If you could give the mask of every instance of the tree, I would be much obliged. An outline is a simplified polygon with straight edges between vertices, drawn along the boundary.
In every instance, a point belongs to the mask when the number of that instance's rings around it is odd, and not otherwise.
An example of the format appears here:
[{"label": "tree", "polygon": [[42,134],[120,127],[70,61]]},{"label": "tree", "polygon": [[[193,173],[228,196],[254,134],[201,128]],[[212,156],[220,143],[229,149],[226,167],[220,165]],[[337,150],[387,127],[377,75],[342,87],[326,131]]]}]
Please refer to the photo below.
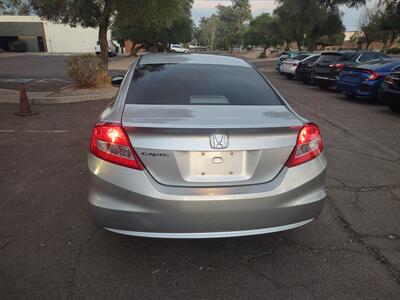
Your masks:
[{"label": "tree", "polygon": [[223,48],[228,48],[232,53],[234,44],[240,44],[240,46],[243,46],[243,40],[247,25],[246,23],[251,19],[251,14],[250,5],[248,0],[232,0],[232,6],[217,5],[217,15],[220,21],[218,29],[219,43],[223,45]]},{"label": "tree", "polygon": [[383,40],[383,33],[381,30],[381,19],[380,15],[382,13],[379,6],[377,5],[371,7],[365,7],[362,12],[360,16],[359,23],[359,28],[362,33],[362,37],[359,41],[359,43],[366,42],[366,48],[367,50],[373,41]]},{"label": "tree", "polygon": [[103,63],[103,67],[107,69],[108,63],[108,48],[107,33],[112,24],[111,20],[118,20],[125,31],[129,26],[134,29],[134,25],[140,24],[143,29],[149,31],[152,26],[158,31],[160,24],[166,27],[170,27],[175,19],[179,16],[178,9],[190,9],[190,5],[183,6],[183,3],[191,3],[191,0],[171,0],[167,1],[161,0],[98,0],[94,1],[80,0],[30,0],[33,7],[38,15],[51,21],[68,24],[72,26],[80,25],[84,27],[98,28],[99,32],[99,40],[101,51],[100,57]]},{"label": "tree", "polygon": [[306,38],[311,51],[315,50],[318,42],[321,37],[325,37],[334,36],[338,34],[343,33],[344,29],[341,19],[341,14],[337,6],[332,3],[332,1],[312,0],[278,0],[278,6],[274,11],[274,15],[279,18],[282,28],[283,37],[287,42],[296,41],[299,50],[304,43]]},{"label": "tree", "polygon": [[232,6],[236,16],[237,22],[237,31],[240,44],[242,47],[244,44],[244,35],[247,29],[246,24],[252,18],[251,9],[249,2],[249,0],[232,0]]},{"label": "tree", "polygon": [[29,5],[30,4],[23,0],[0,0],[0,15],[30,15],[31,11],[31,9]]},{"label": "tree", "polygon": [[220,25],[220,20],[218,16],[214,14],[207,18],[204,18],[206,17],[201,18],[199,26],[200,34],[202,40],[204,40],[208,47],[209,45],[213,51],[216,47],[216,41],[218,29]]},{"label": "tree", "polygon": [[[145,45],[154,49],[159,45],[163,45],[163,47],[168,43],[177,43],[191,41],[193,23],[191,19],[190,12],[192,0],[171,0],[167,1],[159,0],[136,0],[137,5],[132,6],[130,0],[123,0],[127,1],[117,6],[118,11],[113,24],[113,36],[119,39],[130,39],[135,43],[132,48],[131,55],[136,55],[135,50],[136,43],[140,43]],[[133,14],[136,17],[132,18]]]},{"label": "tree", "polygon": [[220,21],[220,25],[218,28],[219,46],[225,49],[229,49],[232,53],[234,44],[239,43],[239,38],[237,26],[237,21],[236,17],[235,12],[231,6],[218,5],[217,8],[218,13],[218,17]]},{"label": "tree", "polygon": [[196,46],[199,45],[204,45],[206,44],[203,39],[201,35],[201,32],[200,27],[193,24],[192,33],[192,44],[193,42]]},{"label": "tree", "polygon": [[263,13],[255,18],[250,22],[249,27],[245,34],[245,38],[244,39],[246,44],[251,45],[261,46],[264,48],[264,52],[267,48],[280,45],[284,41],[282,38],[282,34],[280,30],[280,26],[278,22],[277,18],[273,18],[269,13]]},{"label": "tree", "polygon": [[102,60],[103,68],[107,69],[108,65],[108,49],[107,32],[111,23],[110,19],[115,13],[116,0],[100,0],[96,1],[76,0],[31,0],[31,4],[37,14],[41,17],[53,22],[68,24],[72,26],[80,25],[84,27],[99,28],[99,34],[98,34],[101,51],[100,58]]},{"label": "tree", "polygon": [[361,15],[359,22],[359,27],[362,32],[362,38],[360,41],[366,43],[366,48],[367,50],[373,41],[382,41],[384,50],[392,46],[394,42],[400,35],[400,0],[388,0],[386,1],[381,1],[377,4],[371,7],[365,7]]},{"label": "tree", "polygon": [[337,9],[339,5],[345,5],[349,7],[359,7],[366,4],[366,0],[318,0],[321,5],[326,8],[334,9],[336,10]]},{"label": "tree", "polygon": [[383,8],[379,18],[380,28],[383,32],[384,40],[384,44],[386,45],[387,40],[384,39],[389,39],[389,47],[391,47],[396,39],[400,36],[400,0],[382,0],[380,4]]}]

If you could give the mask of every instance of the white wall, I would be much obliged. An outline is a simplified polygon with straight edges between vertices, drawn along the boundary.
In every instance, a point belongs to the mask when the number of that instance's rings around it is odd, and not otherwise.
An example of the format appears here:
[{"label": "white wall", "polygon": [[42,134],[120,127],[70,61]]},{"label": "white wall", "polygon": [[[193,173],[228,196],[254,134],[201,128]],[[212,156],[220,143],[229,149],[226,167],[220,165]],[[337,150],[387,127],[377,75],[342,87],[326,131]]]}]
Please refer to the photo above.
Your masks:
[{"label": "white wall", "polygon": [[89,28],[84,28],[77,26],[76,28],[61,24],[55,24],[50,22],[44,21],[44,27],[46,36],[47,52],[94,52],[94,48],[98,39],[98,33],[97,29]]},{"label": "white wall", "polygon": [[[47,49],[48,52],[61,53],[67,53],[71,52],[76,53],[94,53],[94,48],[98,40],[98,28],[84,28],[80,26],[74,27],[67,25],[54,23],[43,20],[36,16],[0,16],[0,27],[2,22],[42,22],[44,27]],[[109,31],[108,35],[110,40],[111,33]]]}]

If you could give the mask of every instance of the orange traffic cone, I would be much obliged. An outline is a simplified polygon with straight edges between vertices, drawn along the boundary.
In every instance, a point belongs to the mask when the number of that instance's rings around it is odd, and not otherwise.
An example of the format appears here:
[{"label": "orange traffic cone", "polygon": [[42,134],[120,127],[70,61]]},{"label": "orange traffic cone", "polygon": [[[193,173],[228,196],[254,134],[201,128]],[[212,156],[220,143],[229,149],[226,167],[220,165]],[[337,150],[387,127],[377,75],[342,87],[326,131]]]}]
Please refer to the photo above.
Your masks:
[{"label": "orange traffic cone", "polygon": [[20,108],[19,112],[15,113],[15,115],[22,116],[26,116],[37,115],[37,113],[31,111],[29,102],[25,87],[24,83],[20,84]]}]

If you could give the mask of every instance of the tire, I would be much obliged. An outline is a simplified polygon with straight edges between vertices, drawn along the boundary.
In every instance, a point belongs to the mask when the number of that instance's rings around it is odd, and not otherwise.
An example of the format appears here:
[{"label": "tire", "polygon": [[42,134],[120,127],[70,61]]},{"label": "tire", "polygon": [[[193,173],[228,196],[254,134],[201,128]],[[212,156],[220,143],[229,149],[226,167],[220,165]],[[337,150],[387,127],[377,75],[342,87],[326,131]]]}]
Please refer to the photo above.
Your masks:
[{"label": "tire", "polygon": [[388,106],[391,110],[396,112],[400,112],[400,103],[399,105],[393,104],[388,104]]},{"label": "tire", "polygon": [[290,74],[286,74],[286,77],[289,79],[294,79],[294,76]]},{"label": "tire", "polygon": [[318,87],[322,90],[327,90],[330,88],[328,87],[330,86],[326,85],[319,84]]},{"label": "tire", "polygon": [[347,97],[346,98],[352,99],[356,99],[358,97],[356,95],[352,94],[343,94]]}]

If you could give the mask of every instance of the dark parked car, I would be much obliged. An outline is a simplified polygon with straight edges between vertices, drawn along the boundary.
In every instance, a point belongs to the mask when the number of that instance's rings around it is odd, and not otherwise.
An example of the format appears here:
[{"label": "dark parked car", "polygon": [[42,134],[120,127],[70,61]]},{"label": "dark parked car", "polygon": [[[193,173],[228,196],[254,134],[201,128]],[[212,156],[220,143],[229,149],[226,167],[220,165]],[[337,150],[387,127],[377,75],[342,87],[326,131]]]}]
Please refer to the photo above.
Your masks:
[{"label": "dark parked car", "polygon": [[345,51],[340,51],[338,52],[328,52],[322,53],[319,59],[315,62],[313,71],[311,77],[313,80],[320,88],[325,89],[332,87],[336,85],[336,81],[339,74],[345,67],[353,66],[372,60],[382,58],[388,58],[387,54],[376,52],[367,52]]},{"label": "dark parked car", "polygon": [[337,83],[337,89],[349,97],[368,98],[374,98],[378,96],[378,92],[385,77],[394,71],[400,71],[400,59],[396,58],[387,58],[385,59],[378,59],[352,67],[346,67],[340,74]]},{"label": "dark parked car", "polygon": [[313,68],[313,66],[316,61],[320,56],[321,55],[313,55],[315,56],[311,56],[304,60],[299,63],[295,72],[295,78],[304,82],[305,83],[310,83],[311,81],[311,75]]},{"label": "dark parked car", "polygon": [[400,111],[400,71],[398,72],[394,72],[384,78],[384,81],[381,86],[379,93],[379,99],[387,105],[388,105],[390,109],[398,111]]}]

